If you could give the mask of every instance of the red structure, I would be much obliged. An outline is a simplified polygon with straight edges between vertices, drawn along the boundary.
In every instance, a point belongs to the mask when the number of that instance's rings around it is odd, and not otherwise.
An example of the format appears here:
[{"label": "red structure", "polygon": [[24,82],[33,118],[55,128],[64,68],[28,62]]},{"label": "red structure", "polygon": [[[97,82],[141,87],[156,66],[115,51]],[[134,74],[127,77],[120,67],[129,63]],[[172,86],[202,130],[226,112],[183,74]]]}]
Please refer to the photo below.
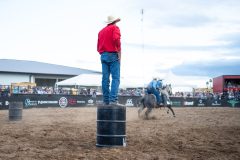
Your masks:
[{"label": "red structure", "polygon": [[234,91],[240,91],[240,75],[224,75],[217,77],[213,78],[213,92],[216,93],[221,93],[229,91],[229,90]]}]

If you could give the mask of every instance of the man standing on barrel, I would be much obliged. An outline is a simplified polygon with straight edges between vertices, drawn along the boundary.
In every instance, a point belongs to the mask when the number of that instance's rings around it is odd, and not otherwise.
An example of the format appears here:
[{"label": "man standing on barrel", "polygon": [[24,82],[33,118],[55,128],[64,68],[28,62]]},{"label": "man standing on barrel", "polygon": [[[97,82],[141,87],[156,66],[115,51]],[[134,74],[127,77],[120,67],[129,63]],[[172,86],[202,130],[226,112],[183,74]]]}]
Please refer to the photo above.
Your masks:
[{"label": "man standing on barrel", "polygon": [[[107,21],[107,25],[98,33],[98,37],[97,50],[101,56],[102,72],[102,82],[103,102],[103,106],[98,106],[97,111],[97,141],[96,146],[101,147],[127,146],[126,145],[126,107],[118,103],[118,91],[120,83],[120,71],[121,49],[121,40],[120,42],[121,37],[120,30],[116,23],[120,21],[120,19],[112,16],[108,16]],[[110,85],[110,74],[112,77],[111,88]]]},{"label": "man standing on barrel", "polygon": [[[120,18],[117,18],[113,16],[108,16],[106,21],[107,25],[98,33],[98,37],[97,50],[101,56],[102,72],[102,83],[103,101],[104,105],[119,105],[118,102],[118,91],[120,83],[120,72],[121,50],[121,35],[120,30],[116,23],[120,21]],[[111,89],[110,88],[110,75],[112,76]]]}]

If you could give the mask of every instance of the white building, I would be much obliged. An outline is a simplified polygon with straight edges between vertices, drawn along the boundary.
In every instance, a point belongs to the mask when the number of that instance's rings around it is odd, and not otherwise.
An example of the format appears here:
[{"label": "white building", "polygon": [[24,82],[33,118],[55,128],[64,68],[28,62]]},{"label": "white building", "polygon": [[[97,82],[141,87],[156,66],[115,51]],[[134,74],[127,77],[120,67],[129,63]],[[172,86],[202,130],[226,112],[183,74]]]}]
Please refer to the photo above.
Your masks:
[{"label": "white building", "polygon": [[55,86],[56,83],[63,80],[79,75],[84,73],[86,74],[90,74],[94,73],[97,74],[101,74],[101,72],[90,70],[71,67],[46,63],[39,62],[33,61],[20,60],[4,59],[0,59],[0,85],[11,85],[11,83],[15,83],[26,82],[36,83],[37,86]]}]

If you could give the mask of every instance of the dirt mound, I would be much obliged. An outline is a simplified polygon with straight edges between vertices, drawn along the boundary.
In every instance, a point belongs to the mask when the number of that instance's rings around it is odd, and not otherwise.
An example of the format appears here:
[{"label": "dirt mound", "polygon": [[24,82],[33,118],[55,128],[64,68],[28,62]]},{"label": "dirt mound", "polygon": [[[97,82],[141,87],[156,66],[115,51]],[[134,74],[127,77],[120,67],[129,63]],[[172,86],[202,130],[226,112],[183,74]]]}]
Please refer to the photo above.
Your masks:
[{"label": "dirt mound", "polygon": [[8,111],[4,110],[0,110],[0,159],[22,159],[26,160],[39,159],[90,159],[97,160],[114,159],[142,159],[146,160],[169,159],[240,159],[240,109],[234,108],[174,108],[177,117],[174,118],[163,109],[154,109],[150,116],[154,118],[147,120],[142,118],[138,119],[137,108],[127,108],[127,119],[126,123],[127,141],[127,147],[100,148],[96,147],[96,108],[92,107],[90,108],[63,108],[27,109],[23,110],[23,116],[21,121],[16,122],[8,121]]}]

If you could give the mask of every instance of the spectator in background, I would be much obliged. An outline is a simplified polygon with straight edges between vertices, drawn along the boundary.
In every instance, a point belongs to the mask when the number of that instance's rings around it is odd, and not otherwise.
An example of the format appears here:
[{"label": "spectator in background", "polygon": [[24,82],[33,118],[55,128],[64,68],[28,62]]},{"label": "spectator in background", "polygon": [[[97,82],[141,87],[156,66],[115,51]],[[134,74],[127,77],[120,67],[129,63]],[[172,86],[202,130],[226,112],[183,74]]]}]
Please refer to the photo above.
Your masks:
[{"label": "spectator in background", "polygon": [[92,93],[92,98],[96,98],[96,94],[97,95],[95,88]]}]

